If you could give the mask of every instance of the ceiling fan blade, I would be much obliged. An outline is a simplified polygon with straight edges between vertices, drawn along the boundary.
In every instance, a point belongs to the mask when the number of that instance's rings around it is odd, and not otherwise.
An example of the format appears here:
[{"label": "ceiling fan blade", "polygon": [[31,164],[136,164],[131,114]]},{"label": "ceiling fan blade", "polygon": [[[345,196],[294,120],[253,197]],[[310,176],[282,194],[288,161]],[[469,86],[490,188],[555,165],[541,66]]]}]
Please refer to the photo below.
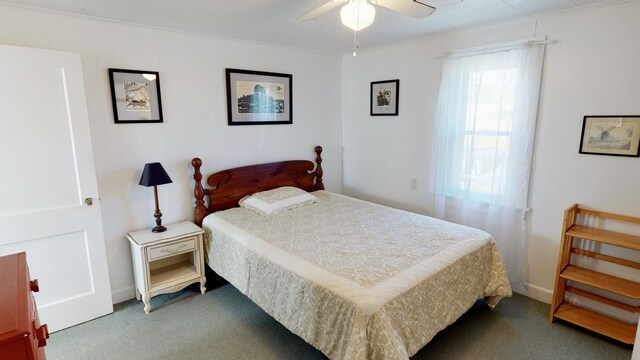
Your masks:
[{"label": "ceiling fan blade", "polygon": [[297,19],[303,21],[312,20],[320,16],[336,7],[342,5],[349,0],[330,0],[330,1],[313,10]]},{"label": "ceiling fan blade", "polygon": [[426,17],[431,15],[436,9],[435,7],[426,4],[424,0],[371,0],[372,3],[389,9],[398,13],[418,19]]}]

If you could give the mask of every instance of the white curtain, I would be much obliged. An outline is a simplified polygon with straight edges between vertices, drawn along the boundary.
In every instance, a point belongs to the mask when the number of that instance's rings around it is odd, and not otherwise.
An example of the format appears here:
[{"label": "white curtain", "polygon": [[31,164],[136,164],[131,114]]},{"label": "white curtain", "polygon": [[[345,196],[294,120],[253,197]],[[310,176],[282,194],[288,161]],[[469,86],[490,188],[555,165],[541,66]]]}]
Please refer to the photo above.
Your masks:
[{"label": "white curtain", "polygon": [[459,52],[450,54],[445,57],[439,98],[433,149],[432,190],[435,196],[435,215],[440,218],[485,230],[494,237],[506,263],[513,289],[524,291],[527,263],[525,253],[527,230],[525,221],[533,144],[544,53],[544,42],[529,41],[486,49]]}]

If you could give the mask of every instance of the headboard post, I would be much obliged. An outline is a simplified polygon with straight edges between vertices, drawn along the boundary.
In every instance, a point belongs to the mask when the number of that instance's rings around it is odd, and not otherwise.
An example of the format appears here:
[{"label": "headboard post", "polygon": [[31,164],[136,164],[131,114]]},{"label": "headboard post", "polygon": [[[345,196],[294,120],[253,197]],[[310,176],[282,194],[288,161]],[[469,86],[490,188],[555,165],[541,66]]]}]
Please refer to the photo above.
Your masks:
[{"label": "headboard post", "polygon": [[317,155],[316,160],[315,160],[317,165],[316,172],[316,177],[315,186],[316,190],[325,190],[322,177],[323,176],[323,172],[321,164],[322,162],[321,154],[323,150],[321,146],[315,146],[315,151]]},{"label": "headboard post", "polygon": [[207,214],[207,210],[205,206],[204,195],[205,197],[205,191],[203,188],[201,181],[203,177],[200,170],[202,163],[201,159],[196,157],[192,159],[192,165],[194,168],[194,175],[193,177],[195,181],[194,191],[195,201],[194,218],[194,222],[200,227],[204,218]]}]

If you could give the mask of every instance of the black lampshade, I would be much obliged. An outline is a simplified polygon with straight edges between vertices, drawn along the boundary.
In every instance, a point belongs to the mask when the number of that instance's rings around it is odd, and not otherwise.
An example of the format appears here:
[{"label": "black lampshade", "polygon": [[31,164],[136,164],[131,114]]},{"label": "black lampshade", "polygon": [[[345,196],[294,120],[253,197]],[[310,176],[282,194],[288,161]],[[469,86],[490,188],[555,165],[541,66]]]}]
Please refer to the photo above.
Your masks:
[{"label": "black lampshade", "polygon": [[140,185],[149,187],[159,185],[165,184],[172,183],[172,181],[162,166],[159,162],[152,163],[146,163],[139,184]]}]

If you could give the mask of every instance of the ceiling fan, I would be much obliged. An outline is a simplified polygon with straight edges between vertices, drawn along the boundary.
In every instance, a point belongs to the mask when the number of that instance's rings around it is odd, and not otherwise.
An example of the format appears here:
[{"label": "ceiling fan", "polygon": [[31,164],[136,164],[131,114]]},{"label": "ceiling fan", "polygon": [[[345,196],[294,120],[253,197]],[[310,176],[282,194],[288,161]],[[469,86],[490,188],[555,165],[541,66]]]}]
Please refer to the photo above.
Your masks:
[{"label": "ceiling fan", "polygon": [[372,4],[384,7],[398,13],[418,19],[429,16],[436,10],[435,7],[428,5],[422,0],[331,0],[297,19],[304,21],[315,19],[329,11],[343,4],[347,3],[341,10],[341,18],[344,25],[356,31],[360,30],[368,26],[373,22],[375,15],[375,9]]}]

